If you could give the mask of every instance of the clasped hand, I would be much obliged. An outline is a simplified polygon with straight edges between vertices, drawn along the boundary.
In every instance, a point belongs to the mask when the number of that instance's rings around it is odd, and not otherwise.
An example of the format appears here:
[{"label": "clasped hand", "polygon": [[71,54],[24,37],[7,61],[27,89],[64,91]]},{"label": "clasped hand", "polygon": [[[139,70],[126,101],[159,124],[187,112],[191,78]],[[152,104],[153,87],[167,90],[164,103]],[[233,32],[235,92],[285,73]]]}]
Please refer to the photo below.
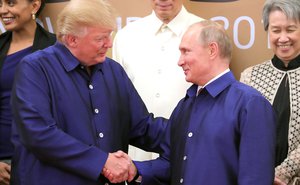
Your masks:
[{"label": "clasped hand", "polygon": [[112,183],[118,183],[126,181],[131,182],[134,178],[137,172],[137,170],[134,164],[129,156],[125,153],[121,151],[118,151],[114,153],[109,153],[109,155],[104,167],[102,171],[102,174]]},{"label": "clasped hand", "polygon": [[11,169],[10,165],[6,164],[7,163],[0,162],[0,185],[9,185],[10,177],[10,173]]},{"label": "clasped hand", "polygon": [[274,181],[274,185],[288,185],[285,183],[279,178],[275,176]]}]

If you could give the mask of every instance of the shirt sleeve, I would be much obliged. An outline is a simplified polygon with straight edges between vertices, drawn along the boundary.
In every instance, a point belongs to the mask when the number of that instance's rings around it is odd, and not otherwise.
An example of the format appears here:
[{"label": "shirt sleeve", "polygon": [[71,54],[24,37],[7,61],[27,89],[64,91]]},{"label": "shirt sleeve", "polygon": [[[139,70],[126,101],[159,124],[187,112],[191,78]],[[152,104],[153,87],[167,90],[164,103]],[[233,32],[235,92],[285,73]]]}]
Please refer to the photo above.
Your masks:
[{"label": "shirt sleeve", "polygon": [[300,164],[300,147],[298,144],[298,147],[296,149],[289,153],[288,157],[278,166],[275,169],[275,175],[287,184],[292,181],[293,177],[297,176],[299,174]]},{"label": "shirt sleeve", "polygon": [[253,96],[255,97],[250,98],[245,108],[242,112],[240,118],[241,119],[240,124],[240,150],[239,148],[240,153],[239,168],[238,184],[243,185],[248,185],[253,184],[260,185],[273,184],[274,178],[274,167],[275,145],[275,126],[276,128],[275,116],[272,107],[268,101],[262,97],[258,96]]},{"label": "shirt sleeve", "polygon": [[163,139],[160,141],[159,145],[160,151],[161,149],[160,155],[157,159],[146,161],[136,161],[134,162],[139,172],[142,177],[142,185],[166,185],[170,184],[171,176],[170,160],[171,150],[171,140],[172,120],[175,119],[177,114],[180,109],[178,108],[181,106],[177,106],[173,112],[168,122],[165,130],[163,135]]},{"label": "shirt sleeve", "polygon": [[163,139],[160,144],[160,147],[162,151],[160,155],[161,156],[156,159],[147,161],[136,161],[134,162],[139,172],[139,173],[142,177],[142,185],[166,185],[170,184],[170,173],[171,173],[169,157],[170,157],[170,130],[171,132],[170,124],[168,124],[166,132]]},{"label": "shirt sleeve", "polygon": [[126,113],[128,113],[130,118],[129,120],[131,125],[129,134],[130,140],[130,144],[146,151],[160,153],[161,151],[160,147],[160,143],[163,137],[167,124],[168,119],[161,117],[156,117],[151,113],[149,113],[142,99],[124,70],[120,68],[121,72],[117,76],[121,79],[122,83],[121,88],[123,88],[122,92],[123,92],[122,96],[125,96],[128,101],[128,106],[126,102],[125,108],[127,108]]},{"label": "shirt sleeve", "polygon": [[170,175],[169,162],[169,161],[163,158],[159,157],[158,159],[147,161],[142,162],[140,161],[136,161],[135,164],[138,169],[139,173],[142,177],[142,180],[141,185],[166,185],[170,184],[168,179]]},{"label": "shirt sleeve", "polygon": [[240,82],[250,85],[251,78],[252,68],[253,67],[250,67],[246,69],[241,73],[240,80]]}]

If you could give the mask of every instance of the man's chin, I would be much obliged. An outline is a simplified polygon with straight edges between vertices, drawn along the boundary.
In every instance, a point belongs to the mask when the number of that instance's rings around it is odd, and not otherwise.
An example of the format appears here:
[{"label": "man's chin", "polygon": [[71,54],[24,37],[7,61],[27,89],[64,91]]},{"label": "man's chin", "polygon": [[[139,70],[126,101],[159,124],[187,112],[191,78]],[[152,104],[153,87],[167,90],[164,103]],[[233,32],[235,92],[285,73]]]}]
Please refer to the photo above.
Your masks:
[{"label": "man's chin", "polygon": [[186,82],[188,82],[192,83],[190,79],[187,77],[185,78]]},{"label": "man's chin", "polygon": [[99,60],[98,58],[99,63],[103,63],[105,61],[106,57],[107,56],[102,56],[104,57],[99,57]]}]

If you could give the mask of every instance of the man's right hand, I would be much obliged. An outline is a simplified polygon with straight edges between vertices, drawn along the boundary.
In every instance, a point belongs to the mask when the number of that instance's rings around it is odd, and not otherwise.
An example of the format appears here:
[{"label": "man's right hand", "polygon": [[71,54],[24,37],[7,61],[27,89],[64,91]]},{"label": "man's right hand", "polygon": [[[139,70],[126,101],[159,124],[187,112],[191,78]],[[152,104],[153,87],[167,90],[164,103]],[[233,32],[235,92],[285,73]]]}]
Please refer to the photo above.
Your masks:
[{"label": "man's right hand", "polygon": [[2,162],[0,162],[0,185],[9,185],[10,179],[11,166],[9,164]]},{"label": "man's right hand", "polygon": [[121,151],[118,151],[114,153],[109,153],[108,159],[107,160],[102,171],[103,175],[112,183],[118,183],[126,181],[129,177],[129,173],[130,167],[132,163],[130,157],[125,153]]}]

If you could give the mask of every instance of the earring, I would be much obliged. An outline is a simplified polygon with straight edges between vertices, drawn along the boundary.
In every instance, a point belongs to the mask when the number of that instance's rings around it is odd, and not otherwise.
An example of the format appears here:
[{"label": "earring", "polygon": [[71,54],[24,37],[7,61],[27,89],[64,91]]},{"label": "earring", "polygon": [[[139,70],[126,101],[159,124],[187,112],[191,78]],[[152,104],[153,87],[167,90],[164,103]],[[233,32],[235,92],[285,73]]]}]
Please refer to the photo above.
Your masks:
[{"label": "earring", "polygon": [[35,20],[36,18],[36,14],[34,13],[32,13],[32,19]]}]

